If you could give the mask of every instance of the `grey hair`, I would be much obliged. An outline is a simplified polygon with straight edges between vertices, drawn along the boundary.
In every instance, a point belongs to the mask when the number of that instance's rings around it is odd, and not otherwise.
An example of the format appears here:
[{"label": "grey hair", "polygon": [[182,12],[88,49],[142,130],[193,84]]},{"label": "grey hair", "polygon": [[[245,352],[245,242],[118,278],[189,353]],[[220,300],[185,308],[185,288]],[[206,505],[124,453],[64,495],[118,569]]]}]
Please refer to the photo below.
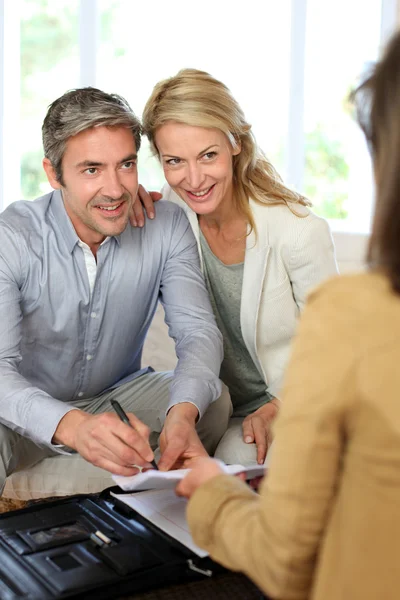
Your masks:
[{"label": "grey hair", "polygon": [[140,149],[142,129],[139,119],[135,115],[127,101],[122,97],[116,94],[109,94],[92,87],[73,89],[57,99],[50,105],[42,126],[42,138],[45,157],[49,159],[55,171],[57,180],[63,185],[62,176],[62,159],[65,152],[67,140],[85,130],[99,126],[115,127],[119,126],[131,129],[136,145],[136,151]]}]

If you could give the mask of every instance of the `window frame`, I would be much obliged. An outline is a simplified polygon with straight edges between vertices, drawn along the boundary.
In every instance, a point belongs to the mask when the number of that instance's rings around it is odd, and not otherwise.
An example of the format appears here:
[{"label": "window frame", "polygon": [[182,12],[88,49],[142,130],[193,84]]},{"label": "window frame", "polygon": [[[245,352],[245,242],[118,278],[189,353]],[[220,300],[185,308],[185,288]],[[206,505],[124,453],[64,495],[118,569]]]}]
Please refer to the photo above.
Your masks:
[{"label": "window frame", "polygon": [[[0,212],[6,205],[8,190],[13,189],[13,197],[20,196],[20,144],[24,137],[18,133],[20,86],[20,48],[19,15],[20,0],[0,0],[0,191]],[[306,39],[307,0],[291,0],[291,38],[289,84],[289,102],[287,120],[286,180],[297,189],[301,190],[303,186],[305,166],[304,96],[305,51]],[[100,6],[98,0],[79,0],[79,31],[80,65],[79,81],[81,86],[96,86],[98,67],[97,61],[100,30]],[[353,233],[341,228],[338,220],[330,223],[336,239],[342,249],[339,253],[343,260],[351,262],[359,259],[361,247],[365,247],[368,234]],[[382,46],[400,21],[400,0],[381,0],[381,22],[380,39]]]}]

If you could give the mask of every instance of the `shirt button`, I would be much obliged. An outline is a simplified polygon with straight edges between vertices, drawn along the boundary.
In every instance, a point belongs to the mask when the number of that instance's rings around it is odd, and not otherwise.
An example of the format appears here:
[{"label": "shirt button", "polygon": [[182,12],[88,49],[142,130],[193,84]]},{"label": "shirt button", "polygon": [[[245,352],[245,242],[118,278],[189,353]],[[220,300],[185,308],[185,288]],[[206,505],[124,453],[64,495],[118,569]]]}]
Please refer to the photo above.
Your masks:
[{"label": "shirt button", "polygon": [[83,396],[83,392],[79,392],[78,395],[78,397],[82,397]]},{"label": "shirt button", "polygon": [[90,316],[92,317],[90,318],[96,318],[97,317],[97,313],[96,312],[92,312]]},{"label": "shirt button", "polygon": [[89,354],[86,356],[86,360],[89,361],[93,358],[93,356]]}]

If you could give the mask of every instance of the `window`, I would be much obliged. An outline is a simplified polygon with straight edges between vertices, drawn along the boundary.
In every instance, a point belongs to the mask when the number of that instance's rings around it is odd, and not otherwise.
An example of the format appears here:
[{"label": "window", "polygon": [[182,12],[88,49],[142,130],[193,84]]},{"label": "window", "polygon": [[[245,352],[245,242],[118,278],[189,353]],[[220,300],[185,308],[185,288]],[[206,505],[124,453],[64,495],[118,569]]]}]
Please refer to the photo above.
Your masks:
[{"label": "window", "polygon": [[[252,0],[246,1],[246,10],[242,10],[242,3],[231,0],[204,0],[195,6],[186,0],[175,0],[173,4],[159,0],[140,2],[99,0],[98,6],[101,16],[101,27],[98,57],[97,85],[107,91],[117,91],[127,98],[139,116],[155,84],[160,80],[175,74],[182,68],[191,67],[207,71],[224,82],[242,105],[260,144],[280,171],[284,169],[284,149],[286,141],[286,116],[288,108],[290,38],[290,0],[271,2]],[[151,157],[145,140],[139,156],[140,179],[147,186],[159,188],[163,183],[163,176],[157,160]]]},{"label": "window", "polygon": [[[373,192],[370,162],[362,136],[354,122],[348,99],[349,92],[369,63],[377,58],[382,44],[395,27],[397,16],[397,0],[324,0],[205,0],[197,4],[177,0],[172,4],[163,1],[99,0],[0,0],[0,12],[3,34],[0,50],[3,67],[0,83],[0,116],[2,123],[2,141],[0,157],[0,208],[21,197],[33,198],[48,190],[42,170],[41,123],[49,103],[68,89],[81,85],[95,85],[107,91],[124,94],[139,116],[155,83],[189,65],[208,71],[228,85],[242,106],[259,143],[285,180],[311,198],[317,212],[331,220],[333,228],[340,231],[368,232]],[[163,182],[161,169],[144,141],[139,160],[140,179],[148,188],[159,188]]]},{"label": "window", "polygon": [[21,18],[20,22],[21,48],[20,64],[21,72],[21,96],[20,119],[23,143],[21,157],[21,190],[23,198],[32,199],[48,191],[48,184],[41,166],[43,154],[40,132],[42,122],[49,104],[69,88],[76,87],[79,83],[78,7],[78,0],[57,0],[57,3],[41,0],[22,0],[21,5]]},{"label": "window", "polygon": [[[43,152],[41,138],[41,126],[49,103],[68,89],[79,85],[79,46],[78,42],[79,6],[78,0],[57,0],[57,4],[50,0],[13,0],[13,2],[4,2],[4,56],[5,68],[3,86],[4,109],[3,118],[4,129],[3,136],[3,172],[5,176],[3,187],[3,206],[21,198],[32,199],[50,190],[42,166]],[[18,48],[12,47],[12,38],[17,40]]]},{"label": "window", "polygon": [[[306,195],[312,199],[316,209],[320,214],[335,221],[335,228],[364,232],[369,231],[372,203],[372,178],[370,160],[363,135],[355,121],[349,95],[357,82],[358,76],[365,72],[367,66],[376,60],[380,46],[381,0],[369,0],[367,11],[364,0],[337,0],[333,3],[309,0],[307,7],[305,66],[304,132],[305,154],[304,187]],[[354,28],[362,20],[362,27]]]}]

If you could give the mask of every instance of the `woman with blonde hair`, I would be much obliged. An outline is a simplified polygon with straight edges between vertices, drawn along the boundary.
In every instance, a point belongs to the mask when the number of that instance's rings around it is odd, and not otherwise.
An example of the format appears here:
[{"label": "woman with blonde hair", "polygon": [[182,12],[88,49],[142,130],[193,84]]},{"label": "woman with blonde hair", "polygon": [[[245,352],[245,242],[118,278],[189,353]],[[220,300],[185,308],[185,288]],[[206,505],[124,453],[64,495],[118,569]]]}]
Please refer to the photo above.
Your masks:
[{"label": "woman with blonde hair", "polygon": [[275,444],[268,475],[258,496],[239,480],[223,474],[215,460],[202,458],[179,486],[178,493],[189,497],[188,518],[195,541],[226,567],[247,573],[271,598],[305,600],[398,600],[400,593],[400,404],[400,43],[399,32],[369,78],[356,93],[359,104],[359,119],[371,148],[376,182],[376,207],[369,249],[369,272],[333,279],[312,293],[301,320],[285,382],[282,409],[275,425]]},{"label": "woman with blonde hair", "polygon": [[327,223],[312,213],[307,200],[284,185],[273,167],[257,146],[251,130],[240,107],[225,85],[204,72],[193,69],[184,69],[175,76],[157,84],[145,107],[143,125],[154,152],[161,160],[167,184],[163,190],[163,197],[182,206],[187,215],[197,241],[203,270],[218,326],[223,334],[225,356],[221,369],[220,377],[230,390],[233,406],[233,415],[228,429],[215,454],[226,462],[264,463],[270,439],[270,424],[277,412],[281,390],[281,382],[298,316],[310,288],[336,272],[333,244]]}]

